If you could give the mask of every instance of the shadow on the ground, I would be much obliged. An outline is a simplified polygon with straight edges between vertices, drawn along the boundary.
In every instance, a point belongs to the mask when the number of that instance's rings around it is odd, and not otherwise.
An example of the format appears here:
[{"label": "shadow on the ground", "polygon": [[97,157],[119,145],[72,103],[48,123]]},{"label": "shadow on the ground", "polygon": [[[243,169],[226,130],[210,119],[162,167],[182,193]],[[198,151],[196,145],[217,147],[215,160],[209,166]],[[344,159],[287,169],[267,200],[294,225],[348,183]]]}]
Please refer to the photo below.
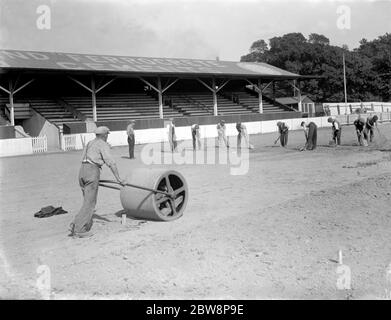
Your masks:
[{"label": "shadow on the ground", "polygon": [[106,222],[110,222],[112,221],[108,219],[103,217],[96,214],[93,214],[93,219],[101,220]]},{"label": "shadow on the ground", "polygon": [[122,217],[123,214],[126,214],[128,220],[129,219],[137,221],[144,221],[146,222],[147,220],[135,217],[129,215],[127,211],[125,209],[121,209],[123,210],[120,210],[114,213],[115,216],[118,217]]}]

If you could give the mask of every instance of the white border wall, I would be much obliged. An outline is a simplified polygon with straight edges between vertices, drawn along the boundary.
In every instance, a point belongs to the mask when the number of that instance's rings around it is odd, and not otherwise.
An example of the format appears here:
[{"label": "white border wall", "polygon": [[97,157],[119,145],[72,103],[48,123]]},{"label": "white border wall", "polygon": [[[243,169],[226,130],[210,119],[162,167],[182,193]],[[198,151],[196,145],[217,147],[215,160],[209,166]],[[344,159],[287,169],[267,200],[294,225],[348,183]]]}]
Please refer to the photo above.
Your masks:
[{"label": "white border wall", "polygon": [[329,109],[332,116],[341,115],[346,115],[354,113],[356,109],[360,108],[366,110],[366,112],[387,113],[391,112],[391,102],[369,102],[347,103],[345,106],[345,102],[340,102],[336,103],[322,103],[324,109],[327,108]]},{"label": "white border wall", "polygon": [[14,139],[0,139],[0,157],[9,156],[32,154],[33,153],[32,138],[16,138]]},{"label": "white border wall", "polygon": [[[297,130],[301,129],[300,125],[302,121],[309,122],[315,122],[319,128],[328,127],[332,125],[327,122],[328,117],[314,117],[310,118],[302,118],[286,119],[266,121],[244,122],[247,128],[248,134],[270,133],[277,132],[276,122],[283,121],[289,126],[290,130]],[[32,138],[31,138],[7,139],[0,139],[0,157],[9,156],[32,154],[36,152],[45,152],[47,141],[40,142],[38,150],[34,150],[33,145]],[[136,138],[136,144],[156,143],[168,141],[168,128],[155,128],[151,129],[135,130]],[[86,143],[95,138],[95,134],[91,133],[63,135],[61,140],[62,150],[66,151],[71,150],[79,150],[83,149]],[[126,131],[114,131],[109,134],[108,143],[114,146],[127,146],[127,136]],[[200,125],[201,137],[206,138],[213,138],[217,137],[216,124],[211,125]],[[191,140],[191,126],[175,128],[178,141]],[[340,115],[334,117],[343,125],[350,125],[357,117],[356,113],[348,115]],[[236,123],[227,123],[227,136],[237,136]],[[391,113],[372,113],[370,115],[377,114],[380,122],[387,121],[391,121]],[[364,119],[370,114],[366,113],[361,115]],[[46,137],[39,137],[45,140]]]},{"label": "white border wall", "polygon": [[28,154],[47,152],[48,145],[46,136],[39,136],[37,137],[18,138],[8,139],[0,139],[0,157],[22,155],[30,155]]},{"label": "white border wall", "polygon": [[[287,119],[264,121],[244,122],[247,128],[248,134],[270,133],[275,132],[278,130],[276,125],[278,121],[283,121],[289,126],[290,130],[297,130],[301,129],[300,125],[302,121],[311,122],[311,121],[316,123],[318,127],[328,127],[332,125],[326,121],[328,117],[315,117],[313,118],[303,118]],[[151,129],[135,130],[136,144],[140,144],[166,142],[168,141],[168,128],[155,128]],[[63,135],[63,150],[79,150],[83,148],[84,144],[93,139],[94,139],[95,135],[91,133],[86,133],[82,134]],[[113,146],[125,146],[128,144],[126,131],[114,131],[109,134],[108,143]],[[217,133],[216,124],[211,125],[200,125],[200,129],[201,137],[206,138],[217,138]],[[178,141],[191,140],[191,126],[186,126],[184,127],[176,127],[176,135]],[[236,123],[226,123],[226,130],[227,136],[237,136]],[[340,120],[343,124],[347,123],[346,116],[340,116],[345,118]]]}]

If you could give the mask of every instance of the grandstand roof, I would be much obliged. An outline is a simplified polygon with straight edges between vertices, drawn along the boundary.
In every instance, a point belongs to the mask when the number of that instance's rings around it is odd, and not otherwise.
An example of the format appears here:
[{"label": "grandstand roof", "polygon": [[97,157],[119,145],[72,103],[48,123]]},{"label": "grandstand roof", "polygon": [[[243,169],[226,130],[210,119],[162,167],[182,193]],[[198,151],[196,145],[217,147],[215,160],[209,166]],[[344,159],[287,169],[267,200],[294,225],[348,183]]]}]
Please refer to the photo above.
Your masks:
[{"label": "grandstand roof", "polygon": [[131,75],[139,74],[154,76],[158,75],[181,76],[223,76],[261,78],[286,79],[297,79],[303,77],[297,74],[292,73],[265,63],[241,62],[209,60],[185,59],[159,58],[119,56],[66,53],[46,52],[7,50],[0,50],[0,68],[1,72],[14,71],[55,71],[122,74]]}]

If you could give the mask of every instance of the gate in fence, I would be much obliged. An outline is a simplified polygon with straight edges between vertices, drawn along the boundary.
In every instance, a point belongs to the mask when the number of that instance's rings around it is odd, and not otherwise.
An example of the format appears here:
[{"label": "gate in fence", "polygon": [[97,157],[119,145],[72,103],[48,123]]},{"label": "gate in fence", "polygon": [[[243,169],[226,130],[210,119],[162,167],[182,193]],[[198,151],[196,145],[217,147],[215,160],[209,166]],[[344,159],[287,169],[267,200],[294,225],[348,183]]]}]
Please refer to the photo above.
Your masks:
[{"label": "gate in fence", "polygon": [[76,150],[76,134],[71,134],[67,135],[63,135],[62,140],[62,150],[66,151],[71,150]]},{"label": "gate in fence", "polygon": [[39,136],[37,137],[32,137],[32,147],[33,153],[39,153],[46,152],[47,150],[47,137],[45,136]]}]

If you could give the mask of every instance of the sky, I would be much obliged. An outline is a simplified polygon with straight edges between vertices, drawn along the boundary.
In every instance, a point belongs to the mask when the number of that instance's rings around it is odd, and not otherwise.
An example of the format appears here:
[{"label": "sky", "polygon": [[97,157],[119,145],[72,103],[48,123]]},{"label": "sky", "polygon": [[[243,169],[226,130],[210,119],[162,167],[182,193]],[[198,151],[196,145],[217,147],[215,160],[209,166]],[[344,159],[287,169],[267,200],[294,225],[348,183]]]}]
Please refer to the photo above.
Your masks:
[{"label": "sky", "polygon": [[[0,49],[46,51],[133,56],[200,59],[216,59],[234,61],[239,61],[241,56],[247,54],[252,43],[260,39],[266,40],[292,32],[301,32],[306,38],[311,33],[323,34],[330,39],[331,44],[341,46],[346,43],[350,49],[357,48],[362,37],[371,40],[391,31],[391,0],[380,1],[358,0],[343,1],[313,0],[274,1],[268,0],[0,0]],[[37,8],[43,5],[51,11],[49,15]]]}]

